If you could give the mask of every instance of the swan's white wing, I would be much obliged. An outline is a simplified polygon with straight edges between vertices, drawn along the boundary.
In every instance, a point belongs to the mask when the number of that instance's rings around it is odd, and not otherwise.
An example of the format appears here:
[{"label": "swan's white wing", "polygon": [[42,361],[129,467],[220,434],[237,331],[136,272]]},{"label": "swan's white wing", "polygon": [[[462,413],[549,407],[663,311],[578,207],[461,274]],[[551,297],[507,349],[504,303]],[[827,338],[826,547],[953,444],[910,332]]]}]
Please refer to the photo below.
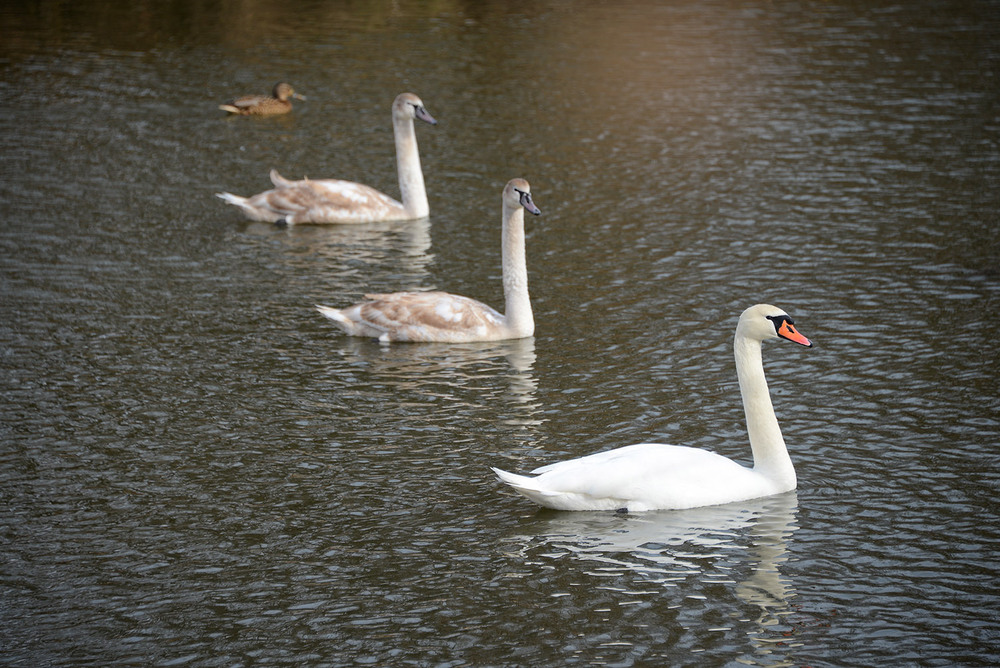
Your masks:
[{"label": "swan's white wing", "polygon": [[627,508],[633,510],[685,508],[733,501],[732,494],[738,491],[741,498],[752,498],[763,493],[759,474],[715,453],[695,448],[660,444],[638,444],[541,467],[532,472],[536,477],[519,476],[516,481],[502,479],[536,502],[553,508],[570,510]]},{"label": "swan's white wing", "polygon": [[720,475],[730,475],[748,470],[735,462],[711,451],[681,446],[658,444],[637,444],[543,467],[533,472],[539,475],[539,482],[548,488],[587,494],[596,497],[639,498],[658,491],[665,486],[695,487],[704,482],[715,485]]}]

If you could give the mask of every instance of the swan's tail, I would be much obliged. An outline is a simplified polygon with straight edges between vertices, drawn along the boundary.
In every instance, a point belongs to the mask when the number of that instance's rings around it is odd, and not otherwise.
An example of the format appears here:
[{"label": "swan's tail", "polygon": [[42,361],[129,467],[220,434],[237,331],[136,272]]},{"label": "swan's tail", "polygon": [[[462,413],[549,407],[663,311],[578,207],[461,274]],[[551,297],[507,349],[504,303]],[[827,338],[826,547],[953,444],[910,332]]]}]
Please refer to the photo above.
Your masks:
[{"label": "swan's tail", "polygon": [[249,218],[256,220],[267,220],[258,211],[255,207],[250,204],[248,198],[239,196],[226,192],[215,193],[216,196],[230,204],[234,205],[242,209]]},{"label": "swan's tail", "polygon": [[520,486],[524,483],[531,480],[527,477],[515,474],[499,469],[495,467],[491,467],[491,469],[500,481],[505,483],[514,487]]},{"label": "swan's tail", "polygon": [[557,490],[544,488],[537,478],[510,473],[494,467],[492,469],[500,481],[504,482],[526,498],[541,506],[557,510],[577,511],[582,510],[615,510],[628,506],[628,502],[614,499],[595,499],[579,492]]},{"label": "swan's tail", "polygon": [[264,206],[256,206],[250,202],[250,198],[241,197],[227,192],[215,193],[216,196],[230,204],[237,206],[243,211],[247,218],[257,221],[270,222],[276,222],[282,219],[280,214],[278,214]]},{"label": "swan's tail", "polygon": [[315,305],[316,309],[324,316],[335,322],[348,332],[353,324],[349,319],[344,316],[340,310],[334,308],[321,305]]},{"label": "swan's tail", "polygon": [[534,502],[544,506],[553,507],[551,497],[559,496],[559,493],[539,488],[534,479],[526,476],[515,474],[494,467],[490,468],[500,481],[510,486],[518,492]]},{"label": "swan's tail", "polygon": [[246,207],[246,198],[226,192],[219,193],[215,193],[216,196],[231,204],[242,207]]},{"label": "swan's tail", "polygon": [[349,335],[363,337],[369,337],[377,339],[382,343],[389,343],[393,340],[387,331],[371,323],[365,321],[360,312],[365,303],[361,303],[342,309],[337,309],[316,304],[316,309],[325,317],[329,319]]}]

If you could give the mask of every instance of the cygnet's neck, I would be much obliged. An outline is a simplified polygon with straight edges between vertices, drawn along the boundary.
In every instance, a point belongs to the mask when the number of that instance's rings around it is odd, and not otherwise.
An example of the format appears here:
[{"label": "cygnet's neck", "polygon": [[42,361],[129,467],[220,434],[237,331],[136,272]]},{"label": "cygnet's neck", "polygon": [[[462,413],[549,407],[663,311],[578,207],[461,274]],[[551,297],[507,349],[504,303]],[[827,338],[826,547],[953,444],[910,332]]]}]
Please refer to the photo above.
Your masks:
[{"label": "cygnet's neck", "polygon": [[526,264],[524,226],[524,209],[519,206],[512,209],[505,201],[503,205],[502,248],[502,276],[505,298],[505,323],[511,333],[518,338],[530,336],[534,333],[534,324],[528,291],[528,278]]},{"label": "cygnet's neck", "polygon": [[403,207],[411,218],[421,218],[429,216],[429,208],[420,161],[413,119],[394,115],[393,119],[397,164],[397,171]]},{"label": "cygnet's neck", "polygon": [[747,429],[754,460],[754,470],[773,480],[785,490],[793,489],[797,483],[793,465],[787,451],[771,401],[763,367],[760,341],[749,338],[737,331],[734,348],[738,379],[746,417]]}]

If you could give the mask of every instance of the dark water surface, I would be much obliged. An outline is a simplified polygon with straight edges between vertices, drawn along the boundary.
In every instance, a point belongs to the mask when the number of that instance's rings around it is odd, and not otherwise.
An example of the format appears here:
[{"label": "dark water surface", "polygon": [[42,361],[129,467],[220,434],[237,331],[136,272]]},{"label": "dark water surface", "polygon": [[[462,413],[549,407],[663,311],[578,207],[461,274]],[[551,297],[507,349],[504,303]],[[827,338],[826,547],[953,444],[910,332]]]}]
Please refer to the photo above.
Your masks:
[{"label": "dark water surface", "polygon": [[[374,2],[95,2],[8,2],[0,11],[0,510],[0,664],[15,666],[93,665],[768,666],[995,665],[1000,659],[1000,500],[1000,5],[990,2]],[[799,475],[798,492],[731,507],[629,515],[541,512],[491,478],[490,464],[518,470],[646,439],[706,447],[748,463],[749,456],[730,347],[737,314],[758,301],[786,308],[816,348],[766,345],[765,362],[776,408]],[[528,223],[528,262],[537,328],[534,339],[493,344],[381,346],[340,335],[311,305],[347,305],[366,291],[438,287],[502,306],[499,252],[500,189],[517,175],[528,179],[543,216]],[[441,124],[417,128],[432,217],[408,224],[283,228],[245,221],[212,193],[263,191],[271,166],[290,177],[344,177],[397,194],[388,105],[404,89],[418,93]],[[215,105],[236,94],[265,91],[283,79],[310,98],[280,119],[226,119]]]}]

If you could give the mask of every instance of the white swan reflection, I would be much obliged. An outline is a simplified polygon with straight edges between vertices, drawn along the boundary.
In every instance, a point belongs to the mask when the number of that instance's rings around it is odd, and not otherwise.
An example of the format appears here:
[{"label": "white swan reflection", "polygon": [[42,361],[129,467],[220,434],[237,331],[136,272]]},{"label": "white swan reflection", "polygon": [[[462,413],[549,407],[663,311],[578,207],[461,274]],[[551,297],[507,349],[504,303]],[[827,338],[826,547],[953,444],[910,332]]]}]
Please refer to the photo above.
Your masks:
[{"label": "white swan reflection", "polygon": [[779,573],[781,564],[785,562],[788,543],[795,531],[796,495],[794,491],[750,501],[686,510],[622,514],[609,512],[540,512],[528,518],[517,533],[508,539],[515,553],[527,563],[545,559],[561,559],[569,555],[585,567],[584,573],[621,586],[622,574],[625,578],[629,596],[662,594],[666,588],[683,587],[686,596],[697,596],[704,584],[730,584],[736,597],[759,611],[750,621],[759,629],[753,640],[759,654],[769,653],[768,630],[791,612],[789,601],[795,595],[793,585]]}]

